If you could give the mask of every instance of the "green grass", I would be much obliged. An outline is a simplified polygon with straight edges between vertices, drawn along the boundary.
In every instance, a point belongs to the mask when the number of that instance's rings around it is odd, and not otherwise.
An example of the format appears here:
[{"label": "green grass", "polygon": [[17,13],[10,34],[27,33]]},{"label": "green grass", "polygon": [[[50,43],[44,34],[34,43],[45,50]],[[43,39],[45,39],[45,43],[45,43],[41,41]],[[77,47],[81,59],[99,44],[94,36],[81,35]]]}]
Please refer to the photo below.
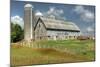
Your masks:
[{"label": "green grass", "polygon": [[19,45],[11,45],[11,64],[12,66],[23,65],[29,65],[38,64],[42,64],[57,63],[66,63],[64,62],[68,63],[71,62],[75,62],[90,61],[94,61],[95,59],[95,49],[94,44],[95,46],[94,40],[86,40],[82,41],[78,40],[66,40],[60,41],[62,40],[56,41],[51,40],[49,41],[40,41],[36,43],[36,44],[38,43],[42,45],[48,45],[55,46],[53,45],[58,46],[56,45],[63,46],[65,49],[66,47],[68,51],[66,52],[57,51],[57,50],[49,48],[45,49],[40,48],[38,49],[33,48],[23,47]]}]

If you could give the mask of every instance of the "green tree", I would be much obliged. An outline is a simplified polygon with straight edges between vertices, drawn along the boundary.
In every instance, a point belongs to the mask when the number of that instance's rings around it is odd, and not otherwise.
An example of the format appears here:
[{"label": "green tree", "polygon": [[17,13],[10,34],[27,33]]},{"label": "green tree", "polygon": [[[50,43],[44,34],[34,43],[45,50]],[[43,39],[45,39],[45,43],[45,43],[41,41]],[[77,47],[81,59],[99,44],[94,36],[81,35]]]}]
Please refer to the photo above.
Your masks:
[{"label": "green tree", "polygon": [[11,42],[17,42],[22,40],[24,36],[23,33],[24,35],[23,31],[24,32],[20,25],[11,23]]}]

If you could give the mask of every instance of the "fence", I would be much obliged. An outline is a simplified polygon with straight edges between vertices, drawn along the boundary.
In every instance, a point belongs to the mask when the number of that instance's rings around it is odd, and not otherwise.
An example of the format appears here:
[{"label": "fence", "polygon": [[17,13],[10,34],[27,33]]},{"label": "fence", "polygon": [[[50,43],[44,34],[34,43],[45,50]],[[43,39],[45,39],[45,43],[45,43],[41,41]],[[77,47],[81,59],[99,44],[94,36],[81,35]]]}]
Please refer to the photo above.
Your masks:
[{"label": "fence", "polygon": [[[61,51],[61,52],[67,52],[67,53],[75,54],[77,52],[81,51],[77,49],[72,49],[65,46],[62,46],[61,44],[58,44],[58,45],[50,45],[50,44],[49,45],[48,44],[41,44],[41,42],[34,42],[34,41],[31,41],[31,42],[25,42],[26,41],[18,42],[18,43],[13,43],[17,45],[18,44],[25,47],[29,47],[29,48],[42,48],[42,49],[47,49],[50,48],[50,49],[54,49],[58,51]],[[84,52],[84,50],[83,51]],[[82,51],[82,50],[81,50]]]}]

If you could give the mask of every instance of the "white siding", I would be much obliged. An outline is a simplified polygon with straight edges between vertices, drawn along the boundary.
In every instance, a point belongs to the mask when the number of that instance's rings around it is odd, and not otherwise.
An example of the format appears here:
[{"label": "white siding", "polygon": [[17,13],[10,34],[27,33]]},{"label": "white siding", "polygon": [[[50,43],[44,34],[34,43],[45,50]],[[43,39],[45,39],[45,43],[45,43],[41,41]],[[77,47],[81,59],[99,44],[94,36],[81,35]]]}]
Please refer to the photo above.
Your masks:
[{"label": "white siding", "polygon": [[[56,36],[56,39],[62,39],[60,40],[65,39],[71,39],[69,38],[73,39],[77,37],[78,35],[79,37],[80,32],[76,32],[68,31],[59,31],[49,30],[47,31],[47,35],[49,38],[47,39],[53,39],[54,41]],[[70,38],[70,36],[71,36],[71,37]]]}]

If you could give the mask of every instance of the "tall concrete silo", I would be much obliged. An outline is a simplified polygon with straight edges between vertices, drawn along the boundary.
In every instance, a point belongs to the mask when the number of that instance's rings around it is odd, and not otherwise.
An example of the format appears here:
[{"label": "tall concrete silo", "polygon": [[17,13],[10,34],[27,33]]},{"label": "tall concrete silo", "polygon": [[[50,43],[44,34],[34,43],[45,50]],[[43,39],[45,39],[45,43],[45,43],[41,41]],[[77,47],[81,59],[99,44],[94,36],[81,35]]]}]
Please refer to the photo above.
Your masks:
[{"label": "tall concrete silo", "polygon": [[24,7],[24,40],[29,40],[33,39],[33,30],[34,32],[33,25],[33,11],[32,10],[33,6],[30,4],[26,4]]}]

